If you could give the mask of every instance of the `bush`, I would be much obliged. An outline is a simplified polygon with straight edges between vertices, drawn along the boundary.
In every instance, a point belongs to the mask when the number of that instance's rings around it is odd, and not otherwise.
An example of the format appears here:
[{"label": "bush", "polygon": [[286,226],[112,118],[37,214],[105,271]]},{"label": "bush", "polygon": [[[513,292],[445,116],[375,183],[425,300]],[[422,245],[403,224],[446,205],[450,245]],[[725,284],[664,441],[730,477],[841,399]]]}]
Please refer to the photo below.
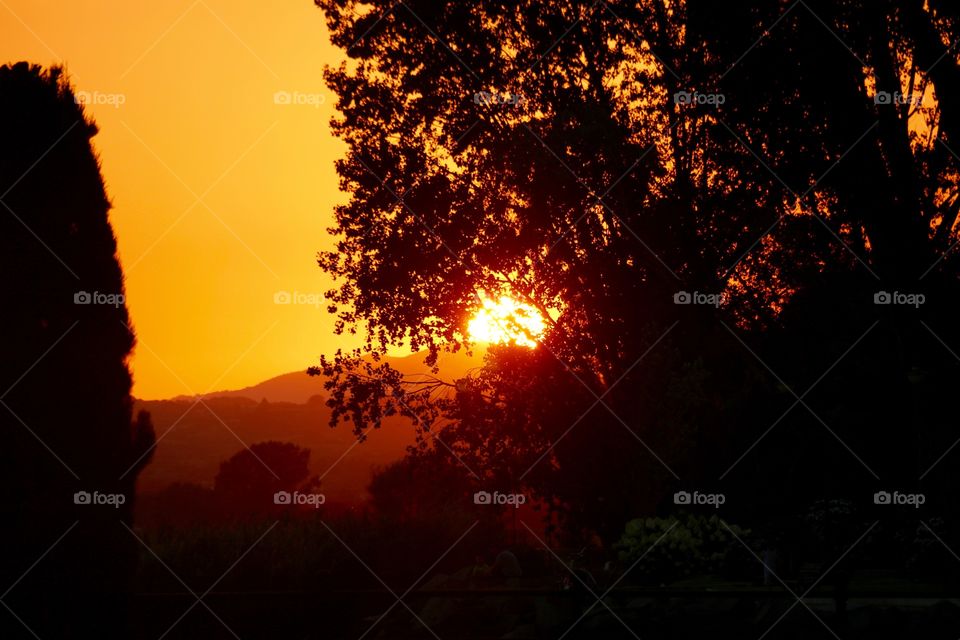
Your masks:
[{"label": "bush", "polygon": [[662,583],[697,574],[728,574],[738,566],[745,553],[750,554],[736,538],[745,539],[751,533],[734,525],[727,525],[716,515],[708,517],[682,513],[679,517],[663,518],[640,518],[629,521],[622,536],[615,546],[619,553],[619,559],[629,567],[636,563],[636,575],[640,575],[639,581]]}]

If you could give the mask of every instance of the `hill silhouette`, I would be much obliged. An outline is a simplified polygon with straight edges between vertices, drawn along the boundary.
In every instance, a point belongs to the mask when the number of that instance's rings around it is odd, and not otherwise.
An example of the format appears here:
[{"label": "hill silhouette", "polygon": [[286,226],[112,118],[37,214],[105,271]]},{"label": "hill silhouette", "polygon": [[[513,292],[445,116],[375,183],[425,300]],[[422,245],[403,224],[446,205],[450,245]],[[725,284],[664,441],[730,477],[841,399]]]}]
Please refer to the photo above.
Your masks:
[{"label": "hill silhouette", "polygon": [[[215,391],[198,395],[203,398],[248,398],[256,401],[302,403],[306,403],[314,396],[328,397],[323,388],[324,380],[318,377],[310,376],[301,370],[279,375],[241,389]],[[471,369],[482,364],[483,351],[479,351],[473,356],[468,356],[463,353],[442,355],[439,364],[441,369],[438,375],[446,379],[454,379],[464,376]],[[424,354],[419,353],[385,360],[406,376],[424,376],[429,374],[423,362]],[[193,401],[197,396],[179,395],[166,400],[175,401]]]},{"label": "hill silhouette", "polygon": [[[308,376],[302,372],[291,372],[273,377],[256,384],[233,390],[216,391],[198,395],[203,398],[246,398],[259,401],[302,403],[306,402],[313,396],[327,397],[323,389],[323,381]],[[197,396],[182,395],[169,399],[175,401],[193,401]]]},{"label": "hill silhouette", "polygon": [[[174,483],[192,483],[211,487],[220,463],[254,443],[271,440],[291,443],[311,450],[310,473],[323,477],[322,489],[330,503],[356,505],[368,499],[367,487],[376,469],[402,458],[408,446],[414,443],[414,430],[407,419],[396,416],[386,419],[381,429],[372,432],[364,442],[359,443],[348,425],[328,427],[331,410],[326,405],[322,379],[295,372],[274,377],[243,389],[209,393],[199,397],[181,396],[165,400],[137,400],[136,407],[150,412],[158,439],[152,463],[140,476],[138,489],[141,494],[157,493]],[[481,353],[470,356],[460,353],[444,357],[440,362],[440,377],[455,380],[481,363]],[[414,378],[430,374],[420,353],[401,358],[386,358],[387,362],[406,375]]]}]

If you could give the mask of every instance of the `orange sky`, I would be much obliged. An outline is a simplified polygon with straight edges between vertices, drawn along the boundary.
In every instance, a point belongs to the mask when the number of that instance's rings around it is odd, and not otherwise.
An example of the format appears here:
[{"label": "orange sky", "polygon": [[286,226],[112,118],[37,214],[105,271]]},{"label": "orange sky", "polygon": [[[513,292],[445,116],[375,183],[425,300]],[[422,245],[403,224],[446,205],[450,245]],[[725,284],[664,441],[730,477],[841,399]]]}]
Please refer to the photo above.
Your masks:
[{"label": "orange sky", "polygon": [[[86,107],[102,130],[94,140],[114,207],[111,216],[126,277],[127,299],[139,339],[132,363],[136,396],[149,399],[246,386],[280,373],[305,369],[321,354],[352,344],[332,334],[333,321],[323,308],[312,304],[332,282],[315,264],[315,252],[333,245],[325,230],[332,222],[332,207],[347,197],[339,192],[333,163],[346,148],[328,132],[334,101],[322,81],[323,65],[340,61],[341,53],[329,44],[322,14],[310,1],[165,0],[161,2],[29,0],[0,0],[0,63],[24,60],[42,64],[65,63],[78,92],[87,92],[95,103]],[[299,292],[298,304],[274,304],[277,291]]]}]

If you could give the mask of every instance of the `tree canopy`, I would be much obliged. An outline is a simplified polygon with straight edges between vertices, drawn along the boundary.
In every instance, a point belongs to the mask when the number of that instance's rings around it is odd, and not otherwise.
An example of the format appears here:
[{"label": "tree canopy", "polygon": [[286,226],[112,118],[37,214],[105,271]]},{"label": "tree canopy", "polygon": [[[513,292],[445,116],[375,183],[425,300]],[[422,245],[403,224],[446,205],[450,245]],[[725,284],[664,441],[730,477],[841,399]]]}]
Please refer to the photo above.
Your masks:
[{"label": "tree canopy", "polygon": [[[601,529],[605,518],[653,508],[671,486],[724,480],[743,459],[752,485],[774,467],[788,488],[800,472],[784,454],[793,444],[831,464],[804,472],[809,493],[860,489],[882,477],[915,480],[931,461],[918,452],[918,393],[927,419],[942,429],[950,408],[929,386],[956,380],[956,235],[960,122],[957,43],[960,15],[949,2],[845,0],[841,2],[526,2],[462,3],[317,0],[347,61],[326,75],[338,98],[334,130],[349,146],[337,169],[351,200],[336,211],[337,248],[319,255],[320,266],[340,282],[328,295],[342,330],[366,334],[366,348],[323,360],[314,372],[329,375],[334,405],[360,431],[377,425],[384,412],[405,412],[430,431],[423,448],[457,460],[487,479],[524,484],[573,514]],[[536,348],[494,347],[483,369],[452,388],[406,383],[376,360],[391,347],[429,348],[431,364],[442,351],[471,347],[464,327],[482,298],[506,295],[539,309],[549,326]],[[783,420],[773,435],[784,446],[771,458],[751,447]],[[923,296],[923,305],[883,304],[883,292]],[[710,296],[711,304],[676,304],[692,292]]]}]

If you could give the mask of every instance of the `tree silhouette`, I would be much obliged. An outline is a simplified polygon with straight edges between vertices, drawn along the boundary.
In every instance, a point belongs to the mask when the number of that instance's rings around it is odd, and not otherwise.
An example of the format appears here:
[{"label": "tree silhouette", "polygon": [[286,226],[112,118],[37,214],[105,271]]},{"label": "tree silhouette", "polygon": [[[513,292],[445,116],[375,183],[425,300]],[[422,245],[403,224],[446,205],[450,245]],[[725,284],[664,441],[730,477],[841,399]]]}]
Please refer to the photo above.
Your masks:
[{"label": "tree silhouette", "polygon": [[299,489],[307,490],[317,485],[316,479],[308,479],[310,450],[301,448],[291,443],[270,441],[251,445],[222,463],[214,481],[214,493],[228,514],[258,515],[276,510],[274,494],[281,491],[290,492]]},{"label": "tree silhouette", "polygon": [[[325,359],[312,372],[329,376],[332,403],[361,432],[392,412],[406,413],[424,427],[446,418],[445,444],[502,483],[526,483],[582,525],[610,533],[632,512],[651,511],[681,483],[732,482],[761,511],[765,489],[780,490],[779,502],[867,491],[877,478],[913,484],[932,460],[921,456],[919,412],[934,418],[932,432],[949,433],[950,402],[932,391],[959,379],[955,359],[943,345],[957,344],[955,222],[960,208],[955,132],[957,53],[947,45],[960,35],[960,15],[944,3],[905,2],[655,2],[579,4],[562,1],[505,3],[372,2],[366,12],[349,0],[316,0],[350,62],[327,71],[327,82],[340,98],[333,129],[350,147],[337,169],[352,199],[336,211],[337,250],[319,254],[320,267],[340,280],[328,296],[344,330],[365,333],[366,348]],[[540,309],[549,327],[538,349],[496,348],[483,369],[451,391],[401,380],[376,359],[391,347],[427,348],[433,364],[442,350],[466,347],[465,325],[480,296],[502,293]],[[923,294],[923,308],[874,304],[878,291]],[[674,304],[680,291],[724,295],[715,305]],[[798,466],[797,446],[824,464]]]},{"label": "tree silhouette", "polygon": [[[0,484],[7,517],[0,540],[3,584],[16,586],[4,600],[15,613],[1,622],[13,638],[32,632],[48,639],[89,634],[110,638],[126,635],[127,601],[138,545],[130,533],[135,476],[149,460],[154,435],[147,413],[132,420],[131,379],[126,360],[135,342],[123,298],[123,279],[107,214],[110,206],[90,140],[98,129],[83,113],[61,69],[18,64],[0,67],[0,226],[0,259],[3,265],[0,293],[6,305],[0,319],[3,350],[0,377],[2,386]],[[76,492],[116,495],[112,505],[84,504]]]}]

